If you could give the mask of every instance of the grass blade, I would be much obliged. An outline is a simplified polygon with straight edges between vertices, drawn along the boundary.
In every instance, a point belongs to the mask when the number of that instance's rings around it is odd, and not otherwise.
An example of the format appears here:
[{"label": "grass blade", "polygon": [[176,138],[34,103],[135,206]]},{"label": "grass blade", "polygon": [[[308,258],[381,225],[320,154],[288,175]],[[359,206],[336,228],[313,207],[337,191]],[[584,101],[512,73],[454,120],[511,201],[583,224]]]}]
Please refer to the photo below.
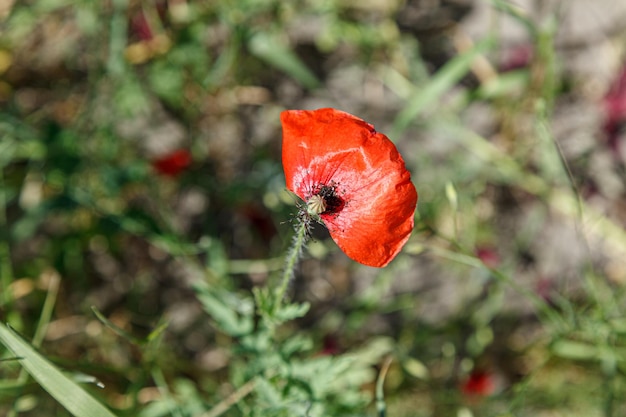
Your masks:
[{"label": "grass blade", "polygon": [[449,90],[466,74],[470,71],[473,61],[481,54],[490,48],[493,44],[492,40],[488,38],[476,44],[474,48],[452,59],[437,72],[423,89],[416,89],[414,95],[409,98],[404,109],[399,113],[394,122],[391,136],[395,137],[405,130],[416,117],[420,113],[431,104],[437,101],[445,92]]},{"label": "grass blade", "polygon": [[278,37],[265,33],[260,33],[253,36],[248,45],[252,53],[276,68],[286,73],[295,79],[308,89],[315,89],[321,84],[313,73],[288,46],[281,42]]},{"label": "grass blade", "polygon": [[80,386],[65,375],[49,361],[35,350],[14,331],[5,325],[0,323],[0,342],[20,358],[20,363],[35,380],[53,397],[71,413],[77,417],[115,417],[115,415],[89,394]]}]

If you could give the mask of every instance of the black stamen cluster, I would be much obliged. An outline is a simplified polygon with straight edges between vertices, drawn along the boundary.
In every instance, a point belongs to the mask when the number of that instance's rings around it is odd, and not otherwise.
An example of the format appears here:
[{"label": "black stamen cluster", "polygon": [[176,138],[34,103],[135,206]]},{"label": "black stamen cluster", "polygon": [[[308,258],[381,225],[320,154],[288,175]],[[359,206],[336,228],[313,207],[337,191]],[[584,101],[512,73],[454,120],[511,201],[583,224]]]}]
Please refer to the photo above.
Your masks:
[{"label": "black stamen cluster", "polygon": [[322,214],[331,214],[339,212],[343,208],[345,204],[343,199],[337,194],[335,186],[327,185],[321,185],[318,191],[314,194],[320,196],[324,199],[326,206],[326,210]]}]

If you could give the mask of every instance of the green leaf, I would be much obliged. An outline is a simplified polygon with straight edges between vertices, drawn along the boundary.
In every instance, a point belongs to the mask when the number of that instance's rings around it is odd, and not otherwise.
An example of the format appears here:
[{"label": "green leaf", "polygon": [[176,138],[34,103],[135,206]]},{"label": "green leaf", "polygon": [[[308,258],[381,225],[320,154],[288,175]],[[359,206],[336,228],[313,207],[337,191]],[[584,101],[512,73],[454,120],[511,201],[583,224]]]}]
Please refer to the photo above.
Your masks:
[{"label": "green leaf", "polygon": [[296,319],[304,316],[308,311],[310,307],[310,304],[305,302],[306,303],[298,303],[288,304],[280,308],[276,313],[276,319],[280,322],[284,322]]},{"label": "green leaf", "polygon": [[194,287],[198,299],[203,306],[205,311],[214,319],[222,331],[236,337],[248,334],[252,331],[254,326],[253,322],[254,306],[251,299],[243,298],[224,290],[210,287],[204,283],[196,283]]},{"label": "green leaf", "polygon": [[65,375],[49,361],[39,353],[11,329],[4,324],[0,324],[0,341],[17,356],[21,358],[20,363],[29,374],[53,397],[72,414],[77,417],[114,417],[116,416],[71,379]]},{"label": "green leaf", "polygon": [[403,360],[401,364],[403,368],[407,373],[416,378],[423,380],[428,380],[430,376],[428,369],[424,363],[412,357],[408,357]]},{"label": "green leaf", "polygon": [[171,104],[176,106],[180,106],[183,96],[181,93],[184,87],[184,74],[179,67],[171,65],[166,61],[159,61],[149,68],[148,79],[152,88],[155,93],[166,100]]},{"label": "green leaf", "polygon": [[600,355],[597,347],[583,342],[562,339],[555,342],[552,346],[552,350],[554,354],[563,358],[578,360],[596,360]]}]

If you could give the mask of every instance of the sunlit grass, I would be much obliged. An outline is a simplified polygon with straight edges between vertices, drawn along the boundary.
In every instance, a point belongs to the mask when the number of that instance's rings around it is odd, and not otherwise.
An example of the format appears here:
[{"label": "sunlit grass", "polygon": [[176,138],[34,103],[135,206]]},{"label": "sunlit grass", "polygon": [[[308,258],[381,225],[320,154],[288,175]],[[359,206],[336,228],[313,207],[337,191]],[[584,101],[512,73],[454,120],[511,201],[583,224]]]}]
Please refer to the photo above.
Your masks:
[{"label": "sunlit grass", "polygon": [[[435,39],[397,24],[400,2],[383,5],[342,2],[294,2],[245,0],[212,2],[77,2],[39,0],[11,6],[0,48],[8,66],[0,66],[0,343],[0,415],[17,416],[342,416],[618,416],[626,413],[626,325],[624,309],[626,235],[618,209],[625,204],[618,185],[598,184],[593,157],[613,155],[596,127],[592,147],[574,159],[566,154],[553,126],[563,104],[573,100],[588,100],[561,64],[558,9],[543,20],[505,0],[488,2],[494,18],[483,39],[471,39],[459,22],[449,20]],[[415,231],[401,254],[385,269],[366,268],[348,260],[318,227],[305,250],[287,253],[294,234],[295,198],[286,193],[281,165],[279,111],[296,107],[337,107],[372,121],[397,144],[419,193]],[[524,64],[510,71],[498,63],[506,42],[496,23],[507,18],[519,26],[532,53]],[[189,158],[183,167],[164,167],[154,162],[182,149]],[[448,54],[443,63],[424,58],[430,38]],[[607,169],[623,175],[623,163],[612,157]],[[467,387],[472,378],[486,383]]]}]

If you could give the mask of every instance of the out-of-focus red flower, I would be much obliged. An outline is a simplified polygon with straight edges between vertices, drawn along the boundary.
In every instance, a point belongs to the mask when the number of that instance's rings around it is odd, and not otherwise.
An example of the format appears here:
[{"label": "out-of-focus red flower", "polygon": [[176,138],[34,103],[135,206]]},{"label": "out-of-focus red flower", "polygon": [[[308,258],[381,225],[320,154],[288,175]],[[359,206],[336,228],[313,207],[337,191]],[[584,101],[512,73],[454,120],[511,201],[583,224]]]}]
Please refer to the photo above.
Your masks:
[{"label": "out-of-focus red flower", "polygon": [[324,356],[330,356],[339,354],[341,350],[340,347],[339,342],[336,336],[332,335],[326,335],[323,339],[323,345],[322,349],[319,353],[319,355]]},{"label": "out-of-focus red flower", "polygon": [[524,68],[528,66],[533,58],[534,52],[533,48],[531,44],[519,44],[521,45],[516,45],[503,52],[503,58],[499,68],[501,72],[505,72]]},{"label": "out-of-focus red flower", "polygon": [[384,135],[376,131],[372,125],[350,114],[329,107],[313,111],[293,110],[282,112],[283,142],[282,156],[287,188],[306,202],[308,212],[321,219],[335,242],[353,260],[369,266],[382,267],[388,264],[399,252],[408,239],[414,226],[414,215],[418,196],[403,159],[392,142]]},{"label": "out-of-focus red flower", "polygon": [[254,230],[258,232],[261,237],[264,241],[270,241],[276,234],[276,229],[274,223],[269,215],[265,210],[254,204],[246,204],[240,208],[240,212],[246,219]]},{"label": "out-of-focus red flower", "polygon": [[135,36],[138,40],[143,41],[147,41],[151,40],[154,36],[154,34],[150,24],[147,19],[143,11],[139,11],[132,16],[129,24],[130,28],[130,33]]},{"label": "out-of-focus red flower", "polygon": [[483,371],[474,370],[463,383],[461,386],[462,394],[470,396],[483,396],[481,397],[489,396],[495,393],[496,385],[494,376],[490,373]]},{"label": "out-of-focus red flower", "polygon": [[153,161],[152,164],[156,171],[163,175],[174,177],[178,175],[190,165],[192,161],[190,153],[184,149],[180,149],[165,155]]},{"label": "out-of-focus red flower", "polygon": [[500,263],[500,257],[494,248],[488,247],[480,247],[476,249],[476,255],[483,263],[483,264],[489,268],[497,268]]},{"label": "out-of-focus red flower", "polygon": [[603,99],[605,114],[604,131],[608,138],[608,142],[610,147],[613,151],[617,151],[619,146],[618,144],[621,131],[626,128],[626,65],[622,69],[614,83]]},{"label": "out-of-focus red flower", "polygon": [[554,293],[556,289],[555,286],[555,282],[547,277],[539,276],[537,281],[535,285],[535,293],[549,305],[554,305]]}]

